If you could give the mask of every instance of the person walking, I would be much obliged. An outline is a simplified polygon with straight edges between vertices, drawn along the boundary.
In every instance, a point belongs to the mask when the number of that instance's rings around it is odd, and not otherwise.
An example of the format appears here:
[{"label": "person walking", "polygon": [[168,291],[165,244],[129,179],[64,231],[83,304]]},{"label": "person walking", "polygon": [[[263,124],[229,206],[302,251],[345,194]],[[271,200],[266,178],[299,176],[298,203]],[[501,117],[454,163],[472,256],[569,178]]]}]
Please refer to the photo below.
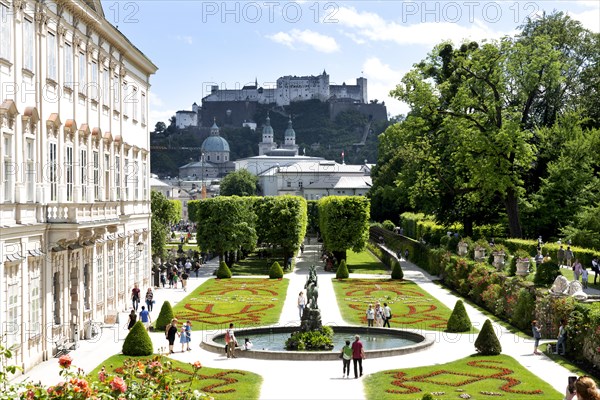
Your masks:
[{"label": "person walking", "polygon": [[568,246],[566,251],[565,252],[565,258],[567,267],[572,267],[572,261],[574,257],[574,254],[570,246]]},{"label": "person walking", "polygon": [[600,272],[600,265],[597,258],[596,257],[592,259],[592,270],[594,273],[594,285],[596,285],[598,275]]},{"label": "person walking", "polygon": [[[362,361],[365,357],[363,345],[361,341],[359,335],[355,335],[355,340],[352,344],[351,349],[352,347],[352,355],[354,370],[355,379],[359,378],[359,372],[360,374],[361,378],[363,374],[363,370]],[[358,370],[357,368],[358,365]]]},{"label": "person walking", "polygon": [[576,259],[574,264],[572,266],[574,274],[574,280],[579,281],[579,279],[583,271],[583,269],[582,265],[579,261],[579,259]]},{"label": "person walking", "polygon": [[176,289],[177,289],[178,282],[179,278],[178,271],[174,271],[173,276],[173,288]]},{"label": "person walking", "polygon": [[306,305],[306,299],[302,290],[301,292],[300,290],[297,302],[299,311],[299,316],[301,320],[302,318],[304,309]]},{"label": "person walking", "polygon": [[191,342],[191,338],[192,326],[190,319],[189,321],[188,319],[185,325],[185,333],[187,337],[187,342],[188,346],[187,347],[187,351],[191,351],[191,349],[189,343]]},{"label": "person walking", "polygon": [[153,298],[154,292],[153,294],[152,288],[148,288],[145,297],[145,301],[147,308],[148,312],[152,312],[153,308],[154,301]]},{"label": "person walking", "polygon": [[561,245],[557,253],[557,259],[559,267],[561,267],[564,265],[565,255],[565,250],[564,250],[562,245]]},{"label": "person walking", "polygon": [[584,289],[587,289],[588,287],[588,273],[589,275],[587,268],[582,266],[581,279],[582,277],[582,285]]},{"label": "person walking", "polygon": [[133,329],[132,328],[135,324],[137,320],[137,316],[135,311],[136,310],[132,309],[128,317],[128,322],[127,329],[129,330]]},{"label": "person walking", "polygon": [[375,313],[375,326],[378,327],[383,327],[384,321],[384,317],[383,308],[382,308],[380,303],[376,302],[374,313]]},{"label": "person walking", "polygon": [[384,303],[383,311],[384,315],[384,321],[383,325],[385,328],[386,324],[389,329],[390,327],[389,320],[390,320],[392,316],[391,309],[385,301]]},{"label": "person walking", "polygon": [[184,271],[181,276],[182,287],[184,292],[188,291],[187,290],[187,281],[189,277],[187,270],[184,270]]},{"label": "person walking", "polygon": [[163,289],[164,289],[167,282],[166,270],[162,270],[160,274],[160,281]]},{"label": "person walking", "polygon": [[350,360],[352,359],[352,355],[353,353],[350,340],[346,340],[345,342],[345,346],[342,348],[341,352],[341,356],[343,363],[343,378],[349,378],[350,368]]},{"label": "person walking", "polygon": [[[556,347],[554,354],[556,354],[565,355],[566,351],[566,325],[565,320],[561,320],[560,323]],[[560,350],[562,346],[562,353]]]},{"label": "person walking", "polygon": [[177,319],[173,318],[170,325],[167,325],[165,333],[169,346],[169,354],[174,354],[173,347],[175,341],[176,335],[179,335],[177,324]]},{"label": "person walking", "polygon": [[366,315],[368,326],[369,327],[373,327],[374,320],[375,316],[375,313],[373,308],[371,304],[370,305],[369,303],[368,308],[366,311]]},{"label": "person walking", "polygon": [[140,290],[137,283],[135,283],[133,288],[131,292],[131,298],[134,311],[137,312],[139,303],[140,301]]},{"label": "person walking", "polygon": [[182,354],[186,349],[185,348],[187,344],[187,351],[191,350],[189,346],[190,338],[187,334],[186,323],[184,323],[181,329],[179,334],[180,338],[179,340],[181,344],[181,350]]},{"label": "person walking", "polygon": [[537,320],[533,320],[532,323],[532,333],[534,340],[534,350],[533,355],[538,355],[542,354],[538,351],[539,342],[541,338],[541,331],[538,325]]},{"label": "person walking", "polygon": [[235,348],[237,344],[233,327],[234,327],[234,323],[230,323],[229,325],[229,329],[226,330],[225,337],[225,341],[227,345],[227,358],[237,358],[234,353],[235,353]]},{"label": "person walking", "polygon": [[140,321],[142,322],[148,332],[150,325],[151,321],[150,312],[145,309],[145,305],[141,307],[141,311],[139,314]]}]

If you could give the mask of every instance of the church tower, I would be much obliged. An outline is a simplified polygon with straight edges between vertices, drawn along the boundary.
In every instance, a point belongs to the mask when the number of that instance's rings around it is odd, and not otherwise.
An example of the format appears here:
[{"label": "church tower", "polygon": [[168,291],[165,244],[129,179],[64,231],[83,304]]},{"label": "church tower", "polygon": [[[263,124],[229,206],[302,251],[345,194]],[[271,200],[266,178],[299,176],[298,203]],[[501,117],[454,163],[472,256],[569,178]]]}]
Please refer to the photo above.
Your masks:
[{"label": "church tower", "polygon": [[270,118],[268,114],[266,120],[262,130],[262,141],[259,145],[259,155],[263,155],[267,153],[272,149],[276,148],[276,144],[274,142],[274,133],[270,123]]},{"label": "church tower", "polygon": [[290,150],[294,150],[295,151],[295,155],[298,155],[298,147],[295,142],[295,132],[292,126],[292,122],[291,115],[290,115],[288,123],[288,127],[285,132],[284,135],[284,144],[283,148]]}]

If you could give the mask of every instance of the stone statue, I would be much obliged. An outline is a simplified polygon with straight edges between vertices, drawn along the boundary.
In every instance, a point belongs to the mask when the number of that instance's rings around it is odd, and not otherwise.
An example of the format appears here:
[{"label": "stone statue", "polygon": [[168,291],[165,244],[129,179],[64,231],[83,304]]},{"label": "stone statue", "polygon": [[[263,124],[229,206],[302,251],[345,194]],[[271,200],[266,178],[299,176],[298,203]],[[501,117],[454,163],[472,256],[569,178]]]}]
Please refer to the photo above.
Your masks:
[{"label": "stone statue", "polygon": [[318,309],[318,303],[317,305],[318,295],[318,279],[316,271],[316,266],[312,265],[309,269],[309,274],[306,282],[304,287],[307,291],[307,298],[309,305],[310,309]]},{"label": "stone statue", "polygon": [[587,294],[583,290],[581,282],[575,281],[569,282],[566,277],[561,275],[556,278],[554,283],[550,289],[551,293],[558,295],[566,295],[574,297],[577,300],[587,300]]}]

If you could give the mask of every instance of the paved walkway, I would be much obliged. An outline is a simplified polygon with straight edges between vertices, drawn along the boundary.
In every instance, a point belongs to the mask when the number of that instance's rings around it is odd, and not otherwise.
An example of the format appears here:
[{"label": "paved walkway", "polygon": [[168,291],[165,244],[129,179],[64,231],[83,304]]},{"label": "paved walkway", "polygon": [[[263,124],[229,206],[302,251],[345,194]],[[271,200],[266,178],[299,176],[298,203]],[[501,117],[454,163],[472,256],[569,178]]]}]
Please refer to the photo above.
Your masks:
[{"label": "paved walkway", "polygon": [[[261,375],[264,381],[261,390],[260,399],[363,399],[364,395],[362,379],[342,379],[342,361],[282,361],[249,359],[245,358],[227,359],[224,354],[216,354],[200,349],[197,342],[202,333],[196,331],[192,336],[193,351],[173,354],[173,358],[185,362],[201,361],[204,365],[217,368],[232,368],[251,371]],[[318,259],[320,245],[306,245],[304,254],[297,258],[296,271],[286,275],[290,282],[279,325],[300,324],[296,302],[298,294],[303,289],[309,266],[315,264],[319,266],[319,304],[324,325],[344,324],[337,303],[332,283],[335,274],[323,271],[322,264]],[[385,370],[446,363],[473,354],[476,335],[423,331],[426,335],[434,339],[434,345],[427,350],[407,355],[365,360],[363,364],[365,375]],[[544,355],[533,356],[533,340],[519,338],[494,323],[496,332],[501,342],[504,354],[514,357],[526,368],[563,393],[569,371],[555,363]],[[85,371],[90,371],[110,354],[119,353],[127,331],[120,327],[117,333],[106,329],[98,342],[82,341],[79,349],[70,352],[75,364]],[[459,298],[440,286],[431,282],[433,277],[409,262],[401,260],[405,278],[416,282],[433,296],[452,309]],[[59,381],[57,360],[53,359],[38,366],[25,375],[26,379],[51,384]],[[167,299],[175,304],[188,294],[179,289],[158,289],[155,294],[156,306],[152,314],[156,317],[163,301]],[[217,266],[217,260],[212,260],[203,269],[203,277],[190,279],[188,290],[193,290],[212,276],[212,272]],[[483,314],[469,305],[465,306],[474,326],[482,326],[486,318]],[[166,345],[163,333],[151,333],[156,350]],[[353,278],[376,278],[379,276],[351,274]],[[121,321],[126,321],[126,313],[121,313]]]}]

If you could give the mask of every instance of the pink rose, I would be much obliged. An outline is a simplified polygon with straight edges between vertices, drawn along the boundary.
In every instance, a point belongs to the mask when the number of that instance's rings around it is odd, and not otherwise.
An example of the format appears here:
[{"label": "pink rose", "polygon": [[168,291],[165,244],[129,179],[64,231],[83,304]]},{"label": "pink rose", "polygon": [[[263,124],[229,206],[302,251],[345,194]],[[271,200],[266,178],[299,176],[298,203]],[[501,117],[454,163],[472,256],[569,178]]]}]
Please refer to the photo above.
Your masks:
[{"label": "pink rose", "polygon": [[123,393],[127,390],[127,386],[124,380],[120,377],[114,377],[110,383],[110,387],[114,390]]},{"label": "pink rose", "polygon": [[59,359],[59,365],[63,368],[68,368],[70,367],[72,362],[72,358],[68,355],[62,355]]}]

